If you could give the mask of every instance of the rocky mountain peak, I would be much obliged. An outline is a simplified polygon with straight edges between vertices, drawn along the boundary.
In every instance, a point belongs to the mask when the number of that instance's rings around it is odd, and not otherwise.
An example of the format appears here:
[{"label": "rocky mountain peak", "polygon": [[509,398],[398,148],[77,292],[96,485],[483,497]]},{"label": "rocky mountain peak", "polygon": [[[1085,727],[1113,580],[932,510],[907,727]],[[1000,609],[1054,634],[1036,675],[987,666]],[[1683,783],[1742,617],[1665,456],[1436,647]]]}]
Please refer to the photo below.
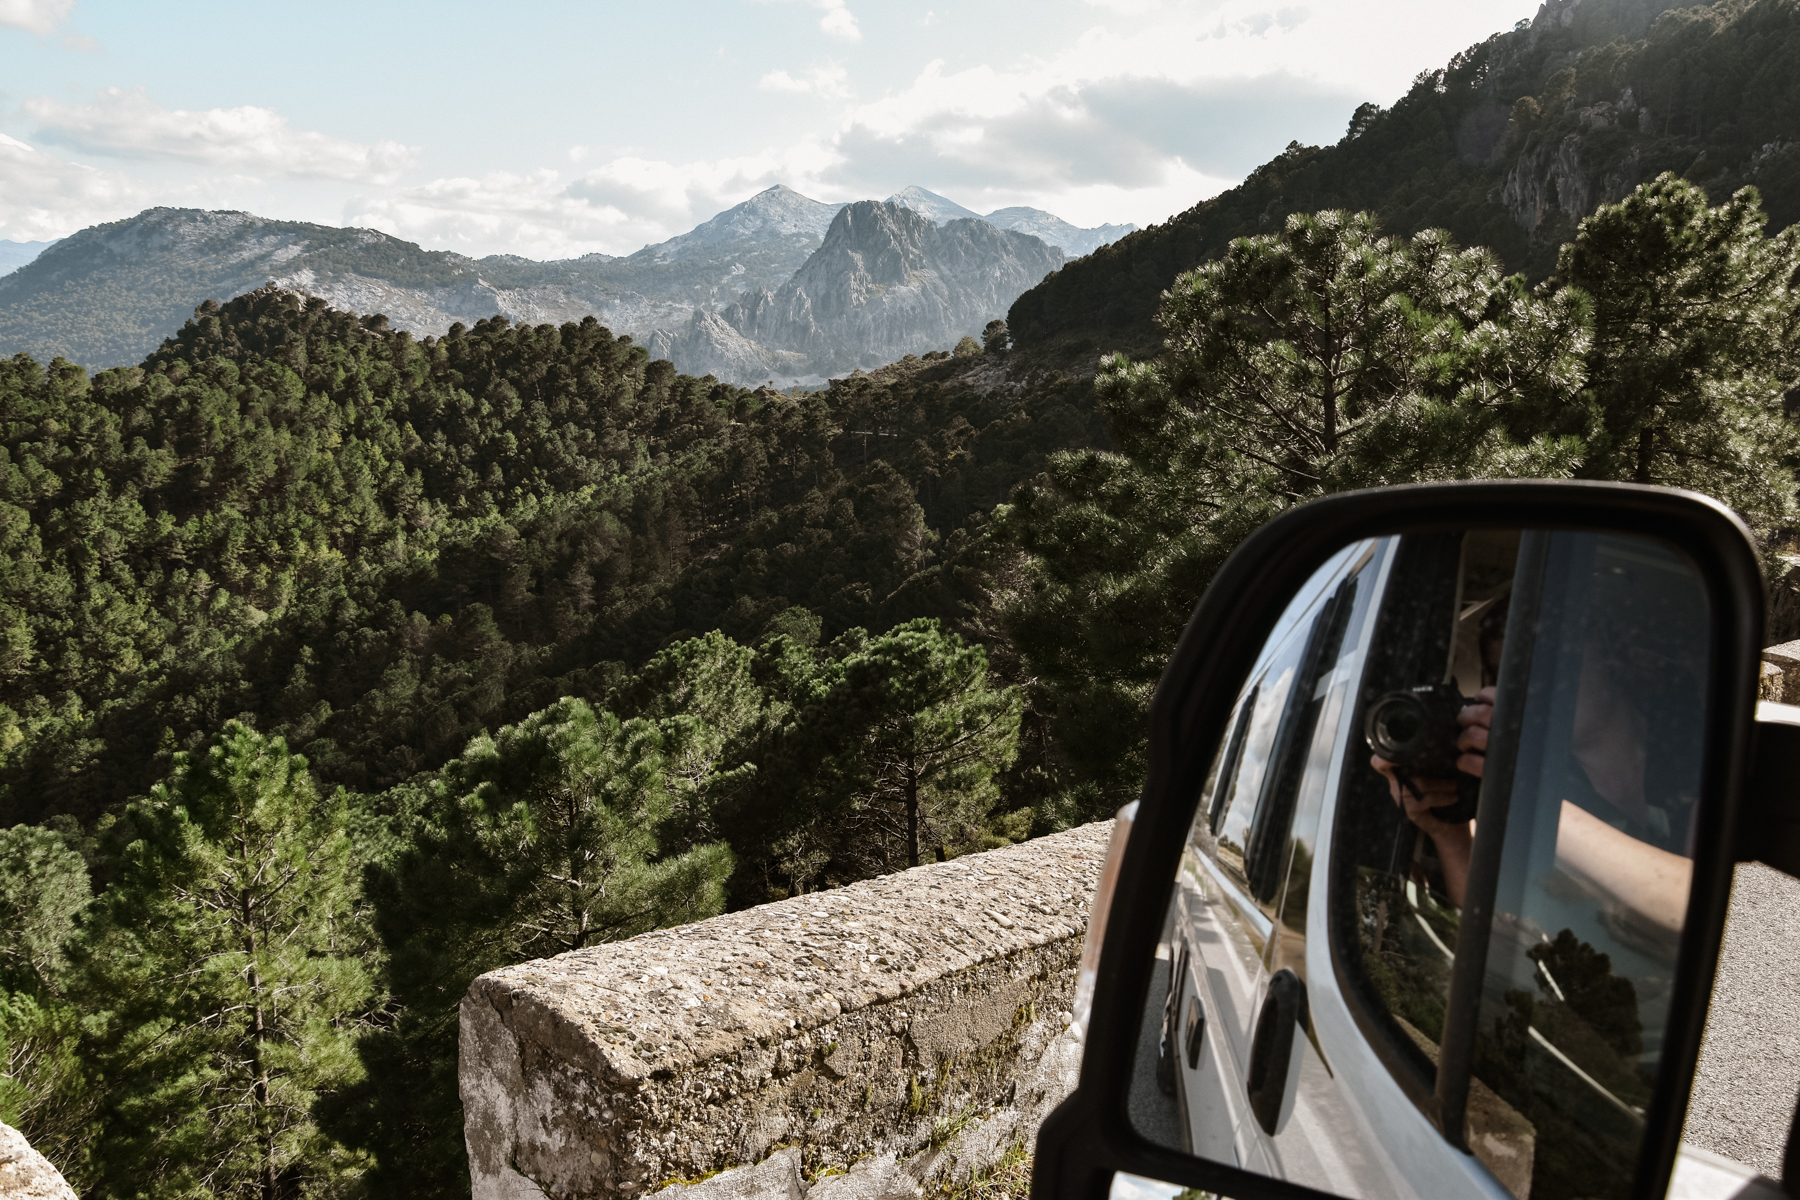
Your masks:
[{"label": "rocky mountain peak", "polygon": [[710,254],[740,244],[780,239],[816,240],[822,237],[842,205],[815,201],[784,185],[778,184],[715,216],[689,232],[642,249],[631,258],[648,258],[661,263]]},{"label": "rocky mountain peak", "polygon": [[923,211],[891,202],[863,201],[845,205],[835,216],[820,246],[781,288],[749,288],[725,308],[696,310],[680,332],[659,330],[649,343],[653,354],[669,356],[682,370],[745,382],[772,377],[787,382],[818,383],[829,375],[954,346],[964,335],[978,335],[989,321],[1002,316],[1019,293],[1062,265],[1063,252],[1034,236],[1000,228],[979,217],[954,218],[940,225]]},{"label": "rocky mountain peak", "polygon": [[940,225],[955,219],[981,219],[978,214],[942,196],[916,185],[905,187],[886,199],[886,203],[922,213]]},{"label": "rocky mountain peak", "polygon": [[794,283],[815,289],[841,278],[860,288],[902,285],[909,282],[913,273],[926,267],[928,247],[939,227],[924,213],[889,202],[863,201],[849,204],[837,215],[816,254],[797,272]]}]

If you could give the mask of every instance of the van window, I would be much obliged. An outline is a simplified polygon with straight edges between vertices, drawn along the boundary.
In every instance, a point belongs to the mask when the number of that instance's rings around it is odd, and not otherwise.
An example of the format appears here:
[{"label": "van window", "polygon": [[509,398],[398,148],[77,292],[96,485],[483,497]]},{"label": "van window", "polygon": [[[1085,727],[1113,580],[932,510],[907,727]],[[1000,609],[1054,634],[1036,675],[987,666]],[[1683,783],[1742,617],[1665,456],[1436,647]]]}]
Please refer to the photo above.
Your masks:
[{"label": "van window", "polygon": [[[1346,1000],[1360,1029],[1414,1101],[1425,1107],[1431,1096],[1458,925],[1458,910],[1450,901],[1431,844],[1393,803],[1386,780],[1374,770],[1358,736],[1344,764],[1333,834],[1332,869],[1333,959]],[[1367,706],[1385,693],[1443,679],[1452,650],[1454,613],[1463,534],[1405,536],[1398,547],[1365,663],[1351,728],[1360,732]]]},{"label": "van window", "polygon": [[1237,888],[1271,920],[1280,914],[1282,885],[1294,856],[1290,836],[1326,698],[1360,594],[1369,594],[1359,581],[1374,548],[1365,545],[1346,570],[1280,640],[1241,699],[1196,814],[1191,839]]}]

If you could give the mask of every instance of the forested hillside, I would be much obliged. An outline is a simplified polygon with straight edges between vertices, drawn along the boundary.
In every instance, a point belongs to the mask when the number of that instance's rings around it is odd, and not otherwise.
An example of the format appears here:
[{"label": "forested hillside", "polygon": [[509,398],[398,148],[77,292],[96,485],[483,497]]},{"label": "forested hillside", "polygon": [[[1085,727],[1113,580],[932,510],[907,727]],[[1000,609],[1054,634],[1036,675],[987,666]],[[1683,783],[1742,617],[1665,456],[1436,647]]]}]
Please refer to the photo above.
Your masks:
[{"label": "forested hillside", "polygon": [[1364,104],[1339,143],[1324,148],[1293,145],[1238,186],[1064,268],[1015,302],[1007,318],[1016,342],[1032,359],[1090,372],[1099,355],[1112,349],[1151,352],[1160,342],[1154,323],[1159,297],[1176,275],[1223,253],[1233,238],[1275,231],[1289,214],[1331,208],[1374,211],[1393,234],[1443,227],[1465,245],[1487,245],[1511,268],[1539,280],[1554,270],[1558,249],[1595,205],[1618,201],[1639,184],[1669,170],[1698,183],[1719,203],[1745,184],[1757,185],[1775,231],[1800,219],[1800,4],[1793,0],[1729,0],[1693,9],[1665,0],[1552,0],[1531,23],[1464,50],[1442,69],[1424,71],[1391,110]]},{"label": "forested hillside", "polygon": [[753,392],[683,376],[595,323],[517,328],[499,318],[425,342],[272,288],[205,311],[142,367],[96,375],[16,359],[0,367],[8,575],[0,583],[8,675],[0,686],[0,810],[8,823],[63,811],[87,821],[161,777],[174,750],[199,746],[227,719],[241,714],[306,754],[323,781],[379,790],[456,754],[472,735],[570,693],[598,698],[618,673],[686,634],[713,629],[750,641],[797,605],[827,641],[856,626],[879,630],[918,615],[958,619],[963,598],[939,568],[946,539],[1064,446],[1098,442],[1096,419],[1051,385],[1018,398],[946,384],[966,360],[900,363],[886,384],[859,375],[819,395]]},{"label": "forested hillside", "polygon": [[[1006,555],[981,538],[988,512],[1059,449],[1103,439],[1085,390],[1053,380],[1027,392],[972,387],[995,370],[972,340],[801,396],[686,377],[594,322],[520,328],[499,317],[425,341],[272,287],[202,311],[143,366],[97,373],[19,356],[0,365],[0,640],[0,885],[0,910],[15,938],[0,949],[0,1109],[84,1186],[103,1194],[185,1194],[204,1176],[228,1194],[272,1172],[295,1187],[364,1178],[379,1194],[452,1195],[467,1188],[454,1079],[456,1001],[480,970],[1029,835],[1045,762],[998,634],[993,598]],[[254,1088],[263,1039],[303,1054]],[[238,947],[274,937],[249,976],[229,965]],[[198,894],[218,897],[225,917],[182,916]],[[253,1039],[225,1012],[259,1011]],[[277,1144],[244,1138],[274,1121]]]}]

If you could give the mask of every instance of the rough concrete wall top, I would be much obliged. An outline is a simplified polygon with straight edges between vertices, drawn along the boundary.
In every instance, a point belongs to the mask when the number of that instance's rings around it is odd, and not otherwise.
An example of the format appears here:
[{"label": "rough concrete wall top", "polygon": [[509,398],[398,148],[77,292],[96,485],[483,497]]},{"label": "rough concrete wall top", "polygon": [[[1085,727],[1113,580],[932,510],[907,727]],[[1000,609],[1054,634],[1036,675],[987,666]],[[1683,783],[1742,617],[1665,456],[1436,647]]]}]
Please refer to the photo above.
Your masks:
[{"label": "rough concrete wall top", "polygon": [[0,1200],[76,1200],[76,1194],[53,1165],[31,1146],[19,1130],[0,1123]]},{"label": "rough concrete wall top", "polygon": [[899,998],[928,982],[1010,953],[1071,937],[1082,930],[1112,824],[1105,821],[1030,842],[725,915],[695,924],[490,972],[474,981],[468,998],[504,1010],[508,1025],[610,1087],[622,1087],[739,1051],[753,1043],[831,1021],[848,1011]]}]

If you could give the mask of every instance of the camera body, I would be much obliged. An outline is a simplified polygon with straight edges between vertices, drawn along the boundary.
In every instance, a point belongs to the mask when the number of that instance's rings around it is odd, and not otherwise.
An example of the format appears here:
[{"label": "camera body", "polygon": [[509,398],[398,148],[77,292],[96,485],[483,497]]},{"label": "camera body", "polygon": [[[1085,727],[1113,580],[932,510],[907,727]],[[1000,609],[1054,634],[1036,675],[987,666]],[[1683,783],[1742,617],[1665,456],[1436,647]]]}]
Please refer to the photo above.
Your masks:
[{"label": "camera body", "polygon": [[1474,818],[1481,780],[1458,771],[1459,712],[1468,702],[1454,683],[1424,684],[1384,694],[1368,705],[1364,725],[1365,740],[1372,752],[1393,763],[1402,777],[1456,779],[1460,798],[1454,803],[1433,808],[1433,815],[1444,822],[1466,821]]}]

